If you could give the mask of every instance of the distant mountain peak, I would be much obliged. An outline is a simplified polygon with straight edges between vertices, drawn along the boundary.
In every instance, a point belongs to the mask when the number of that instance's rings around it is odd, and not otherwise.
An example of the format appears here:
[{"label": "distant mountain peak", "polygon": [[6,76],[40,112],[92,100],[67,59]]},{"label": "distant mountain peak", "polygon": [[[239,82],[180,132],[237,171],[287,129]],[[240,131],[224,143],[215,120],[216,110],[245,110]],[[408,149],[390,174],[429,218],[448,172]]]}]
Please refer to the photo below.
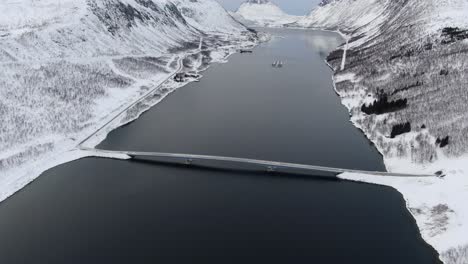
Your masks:
[{"label": "distant mountain peak", "polygon": [[248,0],[244,2],[234,14],[234,17],[240,21],[246,24],[258,26],[266,26],[275,27],[294,22],[299,21],[299,17],[290,15],[286,13],[278,6],[270,0]]}]

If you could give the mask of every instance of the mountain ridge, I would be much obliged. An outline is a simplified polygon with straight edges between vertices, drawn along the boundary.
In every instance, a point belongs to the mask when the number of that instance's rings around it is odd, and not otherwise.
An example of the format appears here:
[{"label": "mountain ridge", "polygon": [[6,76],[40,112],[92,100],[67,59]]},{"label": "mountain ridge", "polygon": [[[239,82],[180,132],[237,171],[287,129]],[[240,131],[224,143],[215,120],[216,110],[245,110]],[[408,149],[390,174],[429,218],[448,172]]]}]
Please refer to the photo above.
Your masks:
[{"label": "mountain ridge", "polygon": [[289,15],[273,2],[266,0],[249,0],[241,4],[237,11],[232,14],[238,20],[246,24],[251,25],[258,26],[279,27],[284,24],[291,23],[296,21],[301,17],[297,16]]},{"label": "mountain ridge", "polygon": [[468,122],[466,98],[468,45],[468,2],[461,0],[417,0],[413,1],[397,0],[341,0],[337,1],[324,1],[306,17],[287,26],[337,31],[345,35],[347,42],[328,56],[327,61],[334,70],[335,90],[350,113],[353,124],[364,132],[383,156],[388,171],[422,172],[439,174],[441,179],[415,181],[347,174],[339,176],[345,179],[391,186],[401,192],[406,200],[408,209],[415,218],[423,238],[438,251],[445,264],[468,263],[468,239],[460,234],[468,234],[468,210],[463,201],[468,200],[468,192],[463,186],[468,186]]},{"label": "mountain ridge", "polygon": [[214,0],[63,0],[59,2],[52,0],[31,1],[27,0],[18,0],[14,2],[0,2],[0,9],[4,11],[0,19],[0,88],[0,113],[4,121],[0,124],[0,168],[2,175],[0,179],[0,202],[39,176],[41,172],[56,165],[88,155],[75,149],[81,140],[107,122],[117,113],[151,91],[148,98],[108,125],[90,144],[97,144],[110,130],[130,121],[171,92],[191,79],[180,83],[171,80],[171,75],[181,70],[196,73],[205,69],[213,62],[224,62],[225,58],[241,47],[256,45],[257,34],[237,22]]}]

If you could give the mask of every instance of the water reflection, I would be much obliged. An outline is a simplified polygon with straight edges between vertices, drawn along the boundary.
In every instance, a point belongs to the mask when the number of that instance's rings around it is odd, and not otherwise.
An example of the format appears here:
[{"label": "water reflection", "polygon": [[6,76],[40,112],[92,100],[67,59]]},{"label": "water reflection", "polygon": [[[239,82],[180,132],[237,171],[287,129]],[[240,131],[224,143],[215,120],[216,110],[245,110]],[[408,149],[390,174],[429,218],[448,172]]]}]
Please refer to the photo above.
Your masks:
[{"label": "water reflection", "polygon": [[[163,166],[149,162],[84,159],[51,169],[0,206],[0,263],[94,264],[163,263],[294,263],[426,264],[438,262],[432,250],[423,243],[412,218],[407,212],[401,195],[389,188],[339,181],[320,181],[271,175]],[[177,152],[246,157],[364,169],[383,170],[383,164],[380,156],[359,131],[350,124],[348,115],[333,91],[329,70],[317,53],[332,50],[338,37],[332,33],[278,30],[274,33],[286,37],[263,45],[255,50],[254,54],[233,56],[228,64],[217,65],[206,72],[200,83],[194,83],[178,90],[135,122],[113,132],[100,148]],[[280,71],[269,66],[276,58],[286,62]],[[325,41],[311,41],[314,36]]]}]

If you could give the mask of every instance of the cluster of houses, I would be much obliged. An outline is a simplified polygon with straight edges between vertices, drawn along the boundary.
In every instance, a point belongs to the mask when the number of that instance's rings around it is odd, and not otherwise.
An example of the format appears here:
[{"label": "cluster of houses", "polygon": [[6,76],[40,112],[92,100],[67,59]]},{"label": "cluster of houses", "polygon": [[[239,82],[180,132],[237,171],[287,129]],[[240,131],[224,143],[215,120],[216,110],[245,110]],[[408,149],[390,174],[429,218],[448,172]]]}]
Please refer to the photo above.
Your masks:
[{"label": "cluster of houses", "polygon": [[198,74],[192,74],[184,72],[180,72],[182,73],[177,73],[174,77],[174,81],[179,82],[185,82],[187,78],[197,79],[201,76]]}]

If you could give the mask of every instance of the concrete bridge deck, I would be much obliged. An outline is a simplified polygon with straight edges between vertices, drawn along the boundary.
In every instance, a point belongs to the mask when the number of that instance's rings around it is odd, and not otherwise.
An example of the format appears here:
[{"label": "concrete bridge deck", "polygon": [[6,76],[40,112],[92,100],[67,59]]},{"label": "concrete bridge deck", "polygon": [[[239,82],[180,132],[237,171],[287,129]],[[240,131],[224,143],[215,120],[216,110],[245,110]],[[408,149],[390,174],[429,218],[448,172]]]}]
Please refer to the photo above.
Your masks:
[{"label": "concrete bridge deck", "polygon": [[123,151],[116,151],[87,148],[81,148],[82,150],[94,152],[98,154],[109,155],[126,155],[132,158],[142,157],[143,158],[150,158],[155,161],[160,163],[175,164],[181,164],[199,166],[209,166],[226,169],[247,169],[247,167],[255,169],[260,169],[269,172],[292,173],[304,173],[320,177],[320,173],[328,173],[337,175],[343,173],[351,173],[364,174],[378,176],[401,177],[438,177],[435,175],[398,173],[356,170],[319,166],[263,160],[243,158],[216,156],[204,155],[182,154],[173,153],[153,152]]}]

